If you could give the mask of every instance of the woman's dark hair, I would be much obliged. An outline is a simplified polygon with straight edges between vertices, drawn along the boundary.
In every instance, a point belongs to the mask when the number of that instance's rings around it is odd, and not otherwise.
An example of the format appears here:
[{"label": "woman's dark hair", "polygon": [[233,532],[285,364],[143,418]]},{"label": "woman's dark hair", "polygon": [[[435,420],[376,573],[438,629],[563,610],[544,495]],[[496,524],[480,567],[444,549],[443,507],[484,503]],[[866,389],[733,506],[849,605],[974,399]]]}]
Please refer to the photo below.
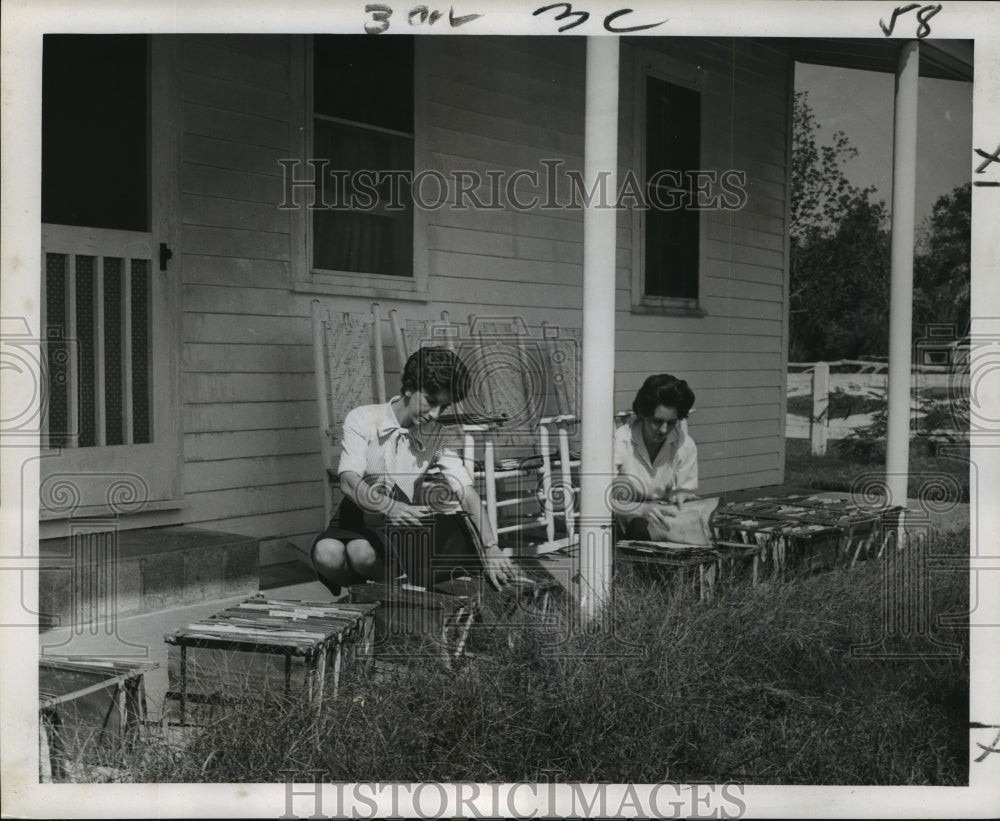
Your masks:
[{"label": "woman's dark hair", "polygon": [[423,347],[412,354],[406,362],[402,376],[402,391],[423,392],[434,395],[445,389],[449,392],[453,402],[460,402],[469,392],[470,378],[467,367],[455,353],[445,347]]},{"label": "woman's dark hair", "polygon": [[639,417],[652,417],[659,406],[676,408],[678,419],[686,419],[695,401],[695,395],[686,381],[667,374],[649,375],[637,393],[632,405],[633,410]]}]

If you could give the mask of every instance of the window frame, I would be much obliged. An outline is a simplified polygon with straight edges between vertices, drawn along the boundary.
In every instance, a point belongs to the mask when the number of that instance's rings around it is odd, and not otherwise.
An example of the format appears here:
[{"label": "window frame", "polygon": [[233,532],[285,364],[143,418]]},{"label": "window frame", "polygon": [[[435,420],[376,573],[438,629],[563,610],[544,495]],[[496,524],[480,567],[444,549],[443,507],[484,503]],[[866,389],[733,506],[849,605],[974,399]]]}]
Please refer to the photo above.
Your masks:
[{"label": "window frame", "polygon": [[[642,185],[646,185],[646,79],[650,77],[696,91],[700,96],[699,165],[704,166],[707,117],[706,112],[706,73],[701,67],[671,58],[642,46],[635,48],[633,57],[632,88],[633,129],[632,133],[633,167]],[[706,317],[705,300],[707,281],[707,220],[699,211],[698,242],[698,298],[667,297],[647,294],[645,290],[646,238],[646,210],[632,209],[631,312],[636,313],[696,317]]]},{"label": "window frame", "polygon": [[[292,291],[302,293],[429,301],[428,280],[427,213],[416,207],[412,208],[413,227],[412,276],[406,277],[385,274],[319,269],[313,267],[313,210],[303,203],[301,189],[295,189],[295,202],[300,204],[292,209]],[[293,109],[291,146],[298,148],[298,165],[294,167],[295,179],[301,179],[312,173],[312,167],[303,161],[313,156],[314,116],[313,73],[314,35],[304,35],[293,40],[292,65],[301,67],[301,71],[291,71],[291,97]],[[429,166],[423,135],[426,122],[426,61],[421,37],[414,37],[414,76],[413,171]]]}]

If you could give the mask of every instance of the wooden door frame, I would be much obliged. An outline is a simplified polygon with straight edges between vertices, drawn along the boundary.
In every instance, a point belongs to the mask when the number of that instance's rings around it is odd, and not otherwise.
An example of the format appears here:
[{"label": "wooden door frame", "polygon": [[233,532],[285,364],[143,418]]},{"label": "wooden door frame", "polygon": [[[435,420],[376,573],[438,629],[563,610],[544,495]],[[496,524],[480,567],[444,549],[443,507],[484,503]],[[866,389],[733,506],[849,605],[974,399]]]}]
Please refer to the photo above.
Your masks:
[{"label": "wooden door frame", "polygon": [[[181,120],[180,81],[182,68],[180,35],[150,35],[149,50],[150,108],[150,184],[151,298],[156,294],[151,311],[150,333],[155,347],[149,374],[152,382],[150,415],[156,443],[164,445],[154,469],[169,474],[147,501],[126,501],[120,505],[82,505],[50,512],[40,507],[40,539],[67,536],[71,528],[70,518],[117,514],[119,529],[179,523],[183,506],[183,432],[181,390],[181,325],[182,305],[180,237],[181,216],[179,191]],[[69,472],[96,477],[113,472],[122,464],[123,445],[94,448],[41,451],[40,484],[53,474]],[[159,269],[159,243],[164,243],[174,252],[165,272]],[[59,225],[50,230],[57,234]]]}]

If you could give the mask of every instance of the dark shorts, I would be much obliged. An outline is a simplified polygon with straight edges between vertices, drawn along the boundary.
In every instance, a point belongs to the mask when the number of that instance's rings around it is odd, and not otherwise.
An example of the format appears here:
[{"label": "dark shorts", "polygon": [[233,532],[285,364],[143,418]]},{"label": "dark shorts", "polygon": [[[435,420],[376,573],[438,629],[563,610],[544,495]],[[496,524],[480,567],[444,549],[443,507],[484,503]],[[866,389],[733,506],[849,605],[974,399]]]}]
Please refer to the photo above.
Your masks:
[{"label": "dark shorts", "polygon": [[418,527],[395,526],[386,524],[376,528],[366,524],[363,510],[351,500],[345,498],[325,530],[317,536],[312,545],[312,551],[319,541],[326,538],[335,539],[345,544],[360,539],[367,541],[374,549],[384,564],[387,581],[391,582],[405,574],[407,583],[426,588],[458,577],[478,574],[482,567],[478,546],[479,536],[474,524],[463,514],[436,515],[425,525]]},{"label": "dark shorts", "polygon": [[617,524],[616,531],[619,539],[649,541],[651,538],[649,528],[649,523],[643,518],[637,517],[627,521],[622,519],[616,519]]}]

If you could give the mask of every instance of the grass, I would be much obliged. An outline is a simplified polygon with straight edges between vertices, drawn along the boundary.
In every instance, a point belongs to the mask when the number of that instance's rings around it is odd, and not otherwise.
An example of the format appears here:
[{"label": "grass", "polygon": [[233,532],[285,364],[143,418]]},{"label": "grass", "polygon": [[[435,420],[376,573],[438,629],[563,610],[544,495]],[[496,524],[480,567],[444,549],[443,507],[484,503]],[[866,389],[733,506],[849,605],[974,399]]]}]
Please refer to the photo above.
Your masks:
[{"label": "grass", "polygon": [[[866,395],[849,393],[839,388],[829,392],[827,414],[829,419],[845,419],[852,415],[873,413],[885,409],[887,404],[885,396],[873,392]],[[968,402],[968,395],[956,388],[944,387],[920,388],[916,396],[922,407],[934,403],[945,403],[949,405],[961,405]],[[786,412],[789,414],[812,417],[813,399],[811,394],[791,396],[787,398]]]},{"label": "grass", "polygon": [[[803,439],[786,439],[785,483],[820,490],[851,491],[856,485],[882,480],[884,476],[884,451],[875,450],[865,459],[833,442],[826,456],[818,457],[810,454],[810,441]],[[908,493],[909,498],[929,498],[938,502],[969,502],[970,486],[970,471],[968,451],[960,446],[951,446],[937,455],[931,455],[923,442],[915,441],[910,446]]]},{"label": "grass", "polygon": [[[764,784],[967,784],[968,657],[966,632],[955,628],[937,630],[936,636],[957,646],[952,659],[903,660],[852,656],[851,647],[877,640],[883,633],[881,610],[889,564],[873,559],[858,566],[754,588],[741,578],[720,586],[715,601],[702,604],[675,578],[620,572],[609,612],[615,629],[593,635],[565,629],[570,611],[554,626],[537,621],[479,638],[479,649],[489,652],[451,672],[436,664],[414,664],[384,679],[359,670],[343,678],[339,695],[324,705],[319,718],[299,701],[248,689],[235,707],[195,735],[184,748],[147,743],[118,765],[127,780],[139,782],[274,782],[284,780],[281,770],[323,771],[330,781],[579,781],[583,782],[740,781]],[[967,575],[935,572],[929,579],[932,613],[963,612],[968,608]],[[932,533],[932,553],[967,555],[969,534]],[[890,640],[889,650],[927,649],[925,637]]]},{"label": "grass", "polygon": [[[837,419],[846,418],[851,415],[871,413],[885,407],[886,403],[884,398],[848,394],[842,391],[835,391],[830,393],[827,413],[830,419]],[[788,396],[786,410],[788,414],[798,415],[812,417],[813,400],[811,395]]]}]

